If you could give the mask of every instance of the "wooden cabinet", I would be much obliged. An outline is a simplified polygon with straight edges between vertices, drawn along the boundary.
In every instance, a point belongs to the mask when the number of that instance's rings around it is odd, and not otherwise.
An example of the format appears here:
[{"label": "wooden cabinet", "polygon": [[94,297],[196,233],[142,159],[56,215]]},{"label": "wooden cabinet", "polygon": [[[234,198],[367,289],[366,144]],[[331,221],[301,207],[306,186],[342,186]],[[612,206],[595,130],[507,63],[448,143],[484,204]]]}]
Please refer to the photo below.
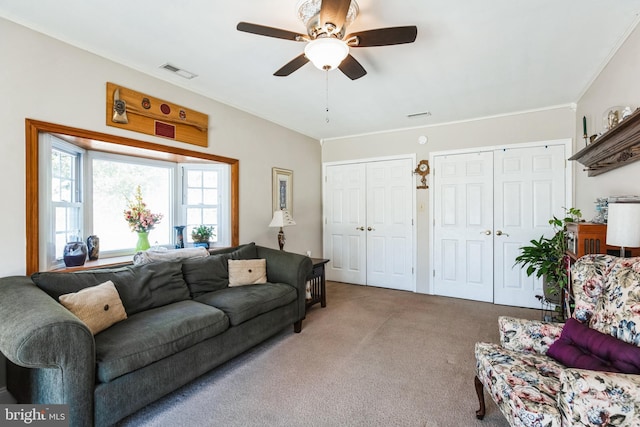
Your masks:
[{"label": "wooden cabinet", "polygon": [[[594,223],[582,222],[578,223],[568,223],[566,235],[567,241],[567,254],[573,261],[587,254],[609,254],[619,256],[620,248],[616,246],[612,246],[606,245],[606,235],[607,225]],[[640,256],[640,248],[625,248],[625,257]]]}]

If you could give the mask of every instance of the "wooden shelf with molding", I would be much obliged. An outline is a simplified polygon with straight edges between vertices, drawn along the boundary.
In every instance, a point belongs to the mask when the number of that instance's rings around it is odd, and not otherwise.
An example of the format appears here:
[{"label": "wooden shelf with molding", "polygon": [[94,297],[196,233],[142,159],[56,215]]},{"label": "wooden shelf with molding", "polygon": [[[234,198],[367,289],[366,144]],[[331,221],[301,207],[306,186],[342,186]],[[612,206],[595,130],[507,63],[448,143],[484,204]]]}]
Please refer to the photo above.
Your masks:
[{"label": "wooden shelf with molding", "polygon": [[626,118],[617,125],[602,135],[589,145],[572,156],[568,160],[574,160],[584,165],[589,177],[599,175],[636,161],[640,159],[640,109],[636,109],[630,116]]}]

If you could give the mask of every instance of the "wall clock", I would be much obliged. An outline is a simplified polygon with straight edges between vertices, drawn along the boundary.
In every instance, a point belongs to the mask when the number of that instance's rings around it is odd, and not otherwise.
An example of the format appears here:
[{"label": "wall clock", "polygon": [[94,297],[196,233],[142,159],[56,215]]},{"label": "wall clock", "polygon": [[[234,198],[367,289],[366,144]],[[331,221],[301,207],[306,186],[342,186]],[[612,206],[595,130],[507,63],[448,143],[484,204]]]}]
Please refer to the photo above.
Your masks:
[{"label": "wall clock", "polygon": [[427,189],[428,187],[426,179],[428,174],[430,173],[430,169],[428,160],[421,160],[414,171],[414,174],[417,174],[421,176],[420,181],[421,184],[416,187],[418,189]]}]

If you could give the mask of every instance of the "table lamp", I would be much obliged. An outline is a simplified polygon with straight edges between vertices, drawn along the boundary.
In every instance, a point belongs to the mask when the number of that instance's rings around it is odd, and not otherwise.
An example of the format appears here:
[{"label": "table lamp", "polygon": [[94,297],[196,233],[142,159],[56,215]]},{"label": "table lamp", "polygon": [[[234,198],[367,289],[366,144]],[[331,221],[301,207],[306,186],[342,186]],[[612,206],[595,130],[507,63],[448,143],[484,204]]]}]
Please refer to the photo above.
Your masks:
[{"label": "table lamp", "polygon": [[608,216],[606,240],[606,245],[616,246],[620,246],[620,257],[625,257],[625,247],[640,247],[640,203],[608,203]]},{"label": "table lamp", "polygon": [[283,250],[285,241],[285,237],[283,227],[294,225],[296,225],[288,210],[281,210],[274,211],[273,217],[269,227],[280,227],[278,235],[278,242],[280,250]]}]

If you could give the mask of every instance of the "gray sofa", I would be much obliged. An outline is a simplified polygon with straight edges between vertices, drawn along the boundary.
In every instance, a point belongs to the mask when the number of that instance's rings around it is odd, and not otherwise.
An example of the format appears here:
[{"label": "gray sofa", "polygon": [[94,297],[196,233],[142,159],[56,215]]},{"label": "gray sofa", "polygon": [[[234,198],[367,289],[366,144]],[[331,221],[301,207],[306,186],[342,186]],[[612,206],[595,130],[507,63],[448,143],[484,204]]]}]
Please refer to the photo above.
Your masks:
[{"label": "gray sofa", "polygon": [[[216,252],[211,256],[197,259],[69,273],[42,272],[28,277],[15,276],[0,279],[0,350],[7,359],[7,388],[20,403],[69,404],[70,426],[110,426],[123,418],[279,332],[285,327],[294,325],[294,331],[299,333],[305,313],[305,284],[313,265],[308,257],[249,244]],[[94,336],[84,323],[58,302],[58,296],[112,280],[129,317]],[[268,284],[228,287],[227,259],[266,259]]]}]

